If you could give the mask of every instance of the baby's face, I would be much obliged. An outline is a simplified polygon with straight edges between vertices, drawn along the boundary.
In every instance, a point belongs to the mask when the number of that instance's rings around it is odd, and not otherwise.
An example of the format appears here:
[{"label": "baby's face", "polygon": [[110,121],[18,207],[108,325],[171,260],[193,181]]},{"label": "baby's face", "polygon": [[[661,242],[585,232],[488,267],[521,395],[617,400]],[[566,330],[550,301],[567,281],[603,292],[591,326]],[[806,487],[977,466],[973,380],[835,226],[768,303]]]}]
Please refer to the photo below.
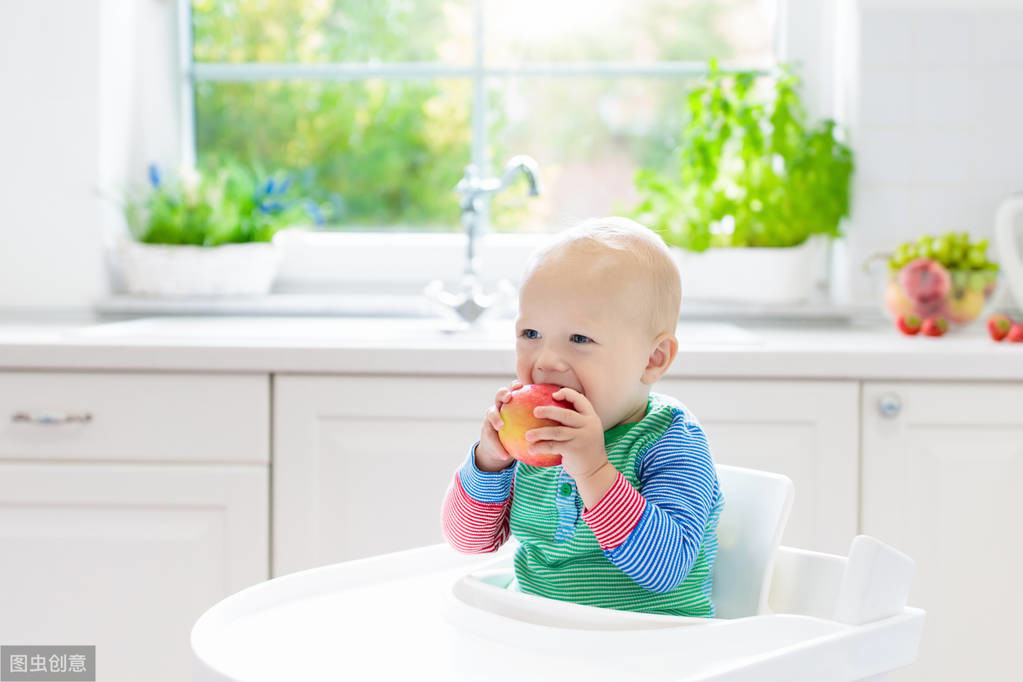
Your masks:
[{"label": "baby's face", "polygon": [[517,377],[524,383],[546,383],[576,389],[593,404],[605,430],[624,421],[637,421],[645,412],[648,387],[640,381],[653,347],[653,338],[648,338],[647,313],[644,304],[638,303],[628,274],[612,267],[575,267],[570,260],[561,259],[539,267],[523,284],[520,294],[520,308],[516,326]]}]

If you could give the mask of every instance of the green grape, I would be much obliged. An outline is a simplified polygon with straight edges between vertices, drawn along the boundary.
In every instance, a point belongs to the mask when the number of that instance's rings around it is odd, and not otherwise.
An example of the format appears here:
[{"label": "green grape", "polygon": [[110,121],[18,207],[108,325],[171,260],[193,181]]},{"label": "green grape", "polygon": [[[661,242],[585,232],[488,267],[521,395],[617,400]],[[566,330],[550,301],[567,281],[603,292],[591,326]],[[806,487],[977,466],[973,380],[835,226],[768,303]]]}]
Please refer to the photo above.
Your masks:
[{"label": "green grape", "polygon": [[958,267],[965,259],[967,254],[966,251],[966,247],[961,243],[956,243],[951,250],[949,266]]},{"label": "green grape", "polygon": [[917,251],[920,257],[935,259],[935,250],[933,240],[933,238],[928,235],[923,235],[917,242]]},{"label": "green grape", "polygon": [[939,238],[935,247],[935,258],[943,264],[947,265],[950,261],[952,254],[952,249],[953,245],[952,240],[949,234],[945,234]]},{"label": "green grape", "polygon": [[971,272],[969,278],[969,288],[976,291],[983,291],[988,283],[988,276],[983,272]]},{"label": "green grape", "polygon": [[895,249],[891,261],[891,265],[894,267],[901,267],[910,260],[907,244],[903,243],[898,245]]},{"label": "green grape", "polygon": [[965,261],[969,268],[974,269],[981,269],[987,260],[982,250],[978,249],[976,245],[969,247]]}]

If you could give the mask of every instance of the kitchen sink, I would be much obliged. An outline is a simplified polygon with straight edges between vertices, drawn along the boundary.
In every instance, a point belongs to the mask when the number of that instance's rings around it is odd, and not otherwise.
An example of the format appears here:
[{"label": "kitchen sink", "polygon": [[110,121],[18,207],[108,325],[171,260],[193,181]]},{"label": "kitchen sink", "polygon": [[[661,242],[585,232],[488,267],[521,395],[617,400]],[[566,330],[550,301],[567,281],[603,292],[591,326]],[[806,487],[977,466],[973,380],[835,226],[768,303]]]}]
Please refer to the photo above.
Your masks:
[{"label": "kitchen sink", "polygon": [[[104,323],[67,332],[69,336],[81,340],[94,340],[98,342],[127,341],[222,344],[235,342],[245,344],[281,343],[285,344],[332,343],[367,345],[454,345],[466,343],[499,347],[514,345],[514,321],[510,319],[485,320],[473,326],[458,327],[450,321],[438,318],[328,317],[254,317],[172,316],[142,318],[133,320]],[[760,339],[754,334],[733,324],[712,322],[682,322],[677,329],[680,345],[744,345],[760,343]]]}]

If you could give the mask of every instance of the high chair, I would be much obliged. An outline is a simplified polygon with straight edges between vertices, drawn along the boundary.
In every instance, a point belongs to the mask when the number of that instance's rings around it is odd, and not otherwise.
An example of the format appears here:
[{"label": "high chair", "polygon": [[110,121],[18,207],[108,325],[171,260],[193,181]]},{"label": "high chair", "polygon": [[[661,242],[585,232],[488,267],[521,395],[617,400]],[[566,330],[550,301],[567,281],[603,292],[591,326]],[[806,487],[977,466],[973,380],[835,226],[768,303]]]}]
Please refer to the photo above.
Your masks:
[{"label": "high chair", "polygon": [[443,544],[303,571],[255,585],[212,606],[196,623],[191,634],[195,682],[356,679],[414,679],[442,677],[447,680],[679,680],[793,682],[800,680],[875,680],[915,659],[924,621],[924,611],[905,606],[914,565],[911,559],[869,536],[856,536],[846,557],[779,546],[792,503],[793,485],[786,476],[720,465],[717,472],[726,502],[718,524],[719,550],[715,561],[713,593],[717,617],[710,619],[638,613],[584,606],[512,591],[514,540],[491,555],[461,555]]}]

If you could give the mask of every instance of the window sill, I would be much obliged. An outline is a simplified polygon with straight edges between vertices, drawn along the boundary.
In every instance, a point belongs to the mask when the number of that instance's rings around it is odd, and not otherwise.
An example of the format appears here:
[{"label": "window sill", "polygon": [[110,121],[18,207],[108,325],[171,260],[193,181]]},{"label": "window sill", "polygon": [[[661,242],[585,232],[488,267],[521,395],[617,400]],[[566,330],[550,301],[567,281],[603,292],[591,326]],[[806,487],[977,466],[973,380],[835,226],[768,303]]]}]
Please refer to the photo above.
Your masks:
[{"label": "window sill", "polygon": [[[290,230],[278,234],[275,241],[283,251],[283,259],[273,293],[290,294],[306,293],[391,294],[395,295],[417,293],[433,280],[440,279],[450,288],[457,284],[466,268],[467,237],[461,233],[339,233]],[[529,254],[551,236],[544,234],[525,235],[490,233],[476,238],[475,245],[478,276],[486,286],[505,278],[517,284]]]}]

